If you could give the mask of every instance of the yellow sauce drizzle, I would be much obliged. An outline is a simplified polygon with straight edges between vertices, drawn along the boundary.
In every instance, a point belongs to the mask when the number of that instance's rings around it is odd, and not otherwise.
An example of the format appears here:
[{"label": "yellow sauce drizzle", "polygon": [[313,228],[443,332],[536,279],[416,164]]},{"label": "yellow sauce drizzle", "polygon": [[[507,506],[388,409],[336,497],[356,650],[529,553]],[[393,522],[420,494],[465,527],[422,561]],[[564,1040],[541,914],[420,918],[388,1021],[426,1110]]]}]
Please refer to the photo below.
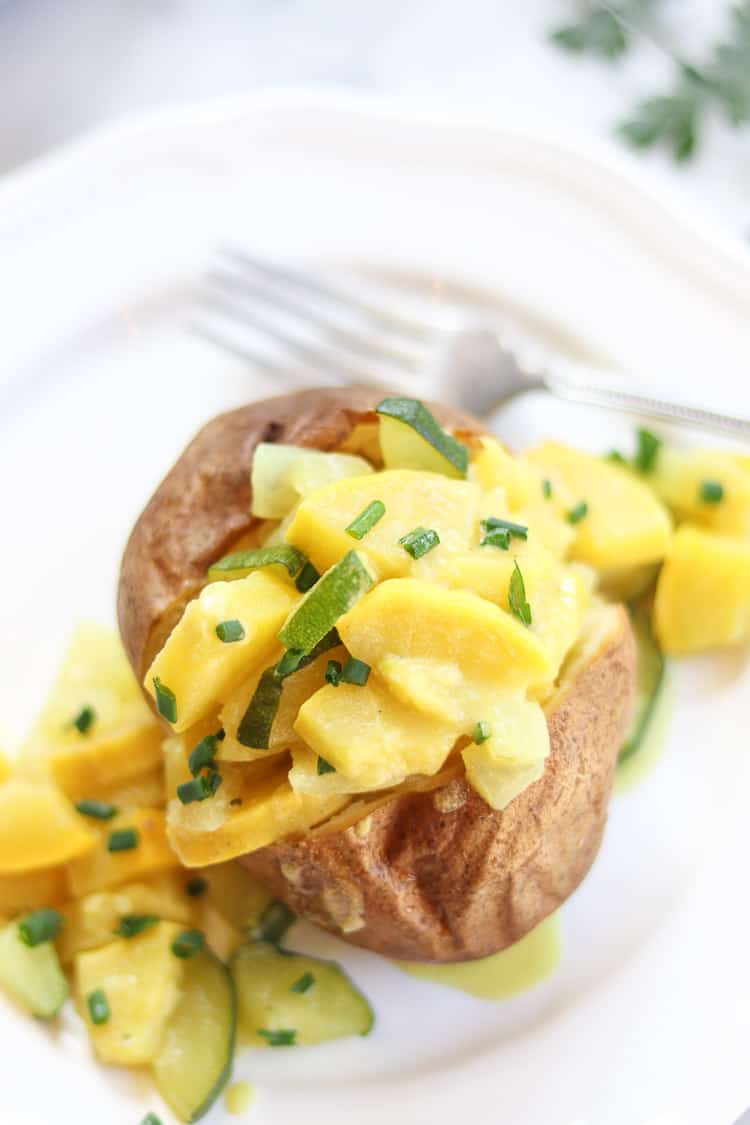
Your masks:
[{"label": "yellow sauce drizzle", "polygon": [[487,958],[471,962],[440,965],[404,962],[396,962],[397,966],[410,975],[462,991],[479,998],[489,1000],[503,1000],[531,988],[549,976],[558,965],[561,954],[559,915],[553,914],[513,946]]},{"label": "yellow sauce drizzle", "polygon": [[224,1095],[224,1102],[227,1112],[233,1115],[241,1115],[249,1108],[253,1101],[255,1096],[255,1091],[253,1086],[248,1082],[244,1081],[240,1081],[227,1088]]}]

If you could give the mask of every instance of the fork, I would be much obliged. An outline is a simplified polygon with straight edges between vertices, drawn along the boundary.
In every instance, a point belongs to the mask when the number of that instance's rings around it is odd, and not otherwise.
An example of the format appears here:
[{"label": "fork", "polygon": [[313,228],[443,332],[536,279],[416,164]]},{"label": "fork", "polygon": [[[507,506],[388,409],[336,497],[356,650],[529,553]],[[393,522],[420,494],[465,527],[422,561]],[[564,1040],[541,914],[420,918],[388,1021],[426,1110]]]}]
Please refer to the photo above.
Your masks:
[{"label": "fork", "polygon": [[200,315],[189,324],[192,332],[281,379],[290,379],[292,370],[299,374],[299,364],[319,381],[360,384],[449,402],[485,418],[518,395],[535,390],[545,390],[560,398],[678,424],[718,431],[740,439],[750,440],[750,419],[736,417],[624,387],[611,372],[557,357],[550,369],[543,363],[522,362],[519,352],[503,346],[497,331],[394,308],[393,299],[376,299],[353,280],[349,287],[332,283],[311,273],[273,263],[232,248],[223,250],[217,265],[206,274],[200,296]]}]

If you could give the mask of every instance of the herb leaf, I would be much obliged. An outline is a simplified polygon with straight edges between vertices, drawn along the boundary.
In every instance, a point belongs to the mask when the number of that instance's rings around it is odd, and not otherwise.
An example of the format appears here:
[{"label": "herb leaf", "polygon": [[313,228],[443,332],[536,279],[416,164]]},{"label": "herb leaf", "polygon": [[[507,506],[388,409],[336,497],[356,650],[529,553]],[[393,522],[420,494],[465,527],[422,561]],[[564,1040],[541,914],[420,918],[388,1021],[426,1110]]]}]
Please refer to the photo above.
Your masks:
[{"label": "herb leaf", "polygon": [[629,35],[615,13],[607,9],[593,8],[580,22],[562,26],[551,31],[548,37],[551,41],[570,51],[581,53],[587,52],[611,59],[615,59],[624,53],[629,45]]},{"label": "herb leaf", "polygon": [[518,618],[525,626],[530,626],[532,622],[532,615],[531,608],[526,599],[525,585],[522,573],[516,559],[514,563],[514,569],[510,579],[509,588],[509,604],[512,614]]}]

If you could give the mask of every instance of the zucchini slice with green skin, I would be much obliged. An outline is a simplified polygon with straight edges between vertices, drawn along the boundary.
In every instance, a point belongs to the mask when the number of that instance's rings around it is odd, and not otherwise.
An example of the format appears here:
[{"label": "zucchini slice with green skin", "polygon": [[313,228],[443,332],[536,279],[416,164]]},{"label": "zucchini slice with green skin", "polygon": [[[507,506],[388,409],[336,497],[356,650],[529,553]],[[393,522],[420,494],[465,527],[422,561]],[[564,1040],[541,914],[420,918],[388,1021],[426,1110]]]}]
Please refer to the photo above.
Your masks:
[{"label": "zucchini slice with green skin", "polygon": [[204,950],[184,963],[184,973],[181,997],[167,1025],[161,1049],[152,1064],[156,1085],[163,1098],[183,1122],[195,1122],[205,1115],[219,1096],[231,1076],[236,1036],[237,1006],[235,985],[227,967],[210,951]]},{"label": "zucchini slice with green skin", "polygon": [[26,945],[20,935],[17,922],[13,922],[0,929],[0,987],[37,1018],[48,1020],[57,1016],[69,994],[68,983],[61,967],[53,941],[45,941],[33,946]]},{"label": "zucchini slice with green skin", "polygon": [[469,458],[467,447],[445,431],[426,407],[416,399],[392,397],[383,400],[376,408],[380,421],[380,444],[386,469],[407,469],[434,472],[460,479],[466,478]]},{"label": "zucchini slice with green skin", "polygon": [[231,970],[237,986],[240,1033],[244,1041],[257,1046],[313,1045],[352,1035],[366,1036],[373,1027],[374,1017],[371,1005],[336,963],[284,951],[268,943],[259,942],[242,945],[232,957]]},{"label": "zucchini slice with green skin", "polygon": [[306,655],[312,651],[335,626],[337,621],[375,584],[376,579],[365,557],[357,552],[352,550],[325,572],[297,606],[293,610],[279,633],[279,639],[287,649]]},{"label": "zucchini slice with green skin", "polygon": [[623,764],[634,757],[643,744],[660,699],[665,677],[665,659],[653,631],[651,616],[645,605],[630,606],[632,625],[638,649],[638,680],[635,707],[627,733],[618,758],[618,766]]}]

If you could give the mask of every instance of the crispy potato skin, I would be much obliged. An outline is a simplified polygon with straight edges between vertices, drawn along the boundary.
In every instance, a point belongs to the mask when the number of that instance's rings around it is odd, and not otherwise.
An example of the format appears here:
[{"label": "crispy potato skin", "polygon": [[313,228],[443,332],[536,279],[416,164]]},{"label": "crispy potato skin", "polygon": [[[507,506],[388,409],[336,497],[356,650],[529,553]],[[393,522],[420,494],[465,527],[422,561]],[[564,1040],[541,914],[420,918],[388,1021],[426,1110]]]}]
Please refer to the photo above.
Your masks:
[{"label": "crispy potato skin", "polygon": [[[201,589],[208,565],[222,556],[258,522],[250,514],[251,500],[250,471],[256,446],[262,442],[294,444],[333,451],[349,437],[356,424],[372,413],[385,392],[367,388],[318,388],[259,401],[216,417],[197,434],[153,495],[131,533],[123,556],[118,593],[118,618],[121,635],[130,661],[140,682],[187,603]],[[442,423],[473,436],[486,432],[479,421],[453,408],[428,404]]]},{"label": "crispy potato skin", "polygon": [[[300,914],[365,948],[400,959],[445,962],[484,957],[513,944],[562,903],[585,876],[599,849],[619,750],[634,696],[637,656],[626,612],[621,611],[618,627],[603,650],[579,675],[548,716],[552,747],[543,776],[500,812],[493,810],[461,779],[439,789],[395,797],[351,829],[281,842],[243,857],[240,862]],[[207,567],[257,524],[251,515],[250,467],[256,446],[265,440],[329,450],[339,447],[383,396],[374,390],[325,388],[290,394],[258,402],[215,418],[200,431],[154,494],[134,528],[124,553],[118,595],[119,626],[129,658],[140,681],[189,599],[201,589]],[[480,422],[454,409],[428,404],[440,421],[470,440],[486,432]]]},{"label": "crispy potato skin", "polygon": [[583,668],[547,717],[552,744],[544,775],[501,811],[493,811],[465,780],[455,780],[442,789],[399,796],[371,813],[366,834],[361,824],[332,834],[318,834],[271,845],[239,860],[298,913],[358,945],[387,956],[407,960],[446,962],[486,957],[516,942],[563,903],[580,883],[596,857],[604,829],[617,759],[633,701],[637,660],[635,644],[626,611],[620,610],[618,627],[598,656]]}]

